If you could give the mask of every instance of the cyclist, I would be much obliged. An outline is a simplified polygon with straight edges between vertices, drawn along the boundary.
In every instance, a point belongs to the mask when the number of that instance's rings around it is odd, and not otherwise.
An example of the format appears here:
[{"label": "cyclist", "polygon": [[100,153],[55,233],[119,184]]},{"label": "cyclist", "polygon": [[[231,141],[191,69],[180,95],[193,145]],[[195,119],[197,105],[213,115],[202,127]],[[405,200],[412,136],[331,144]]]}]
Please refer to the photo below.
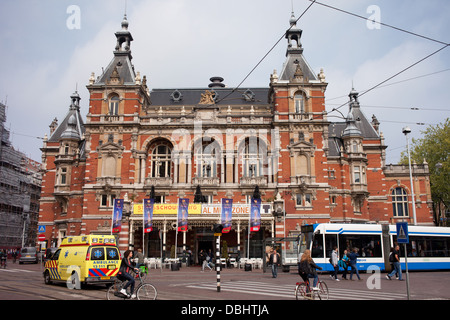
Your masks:
[{"label": "cyclist", "polygon": [[314,278],[313,285],[313,290],[320,290],[317,286],[318,281],[318,277],[316,269],[322,270],[322,268],[316,265],[312,259],[310,250],[306,249],[303,254],[299,263],[298,264],[298,272],[304,282],[307,282],[308,278]]},{"label": "cyclist", "polygon": [[[122,294],[128,297],[134,298],[137,296],[134,294],[135,282],[134,277],[130,274],[130,270],[132,270],[132,269],[137,273],[140,271],[135,267],[131,261],[131,260],[133,256],[133,252],[130,250],[126,250],[123,257],[119,271],[119,275],[118,278],[123,281],[128,281],[123,287],[120,292]],[[126,290],[129,286],[130,286],[131,286],[130,294],[129,296]]]}]

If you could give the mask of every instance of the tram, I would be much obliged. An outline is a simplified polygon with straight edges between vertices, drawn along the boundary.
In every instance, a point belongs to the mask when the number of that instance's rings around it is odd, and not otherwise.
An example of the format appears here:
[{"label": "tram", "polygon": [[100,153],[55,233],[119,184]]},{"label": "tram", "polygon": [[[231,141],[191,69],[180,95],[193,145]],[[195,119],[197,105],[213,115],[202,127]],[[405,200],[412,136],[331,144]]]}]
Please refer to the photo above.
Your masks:
[{"label": "tram", "polygon": [[[333,268],[329,261],[334,246],[338,247],[340,260],[345,250],[358,249],[357,267],[359,271],[375,267],[383,271],[390,270],[389,256],[391,248],[397,244],[397,236],[396,225],[378,224],[331,224],[318,224],[302,226],[302,230],[299,240],[298,250],[300,258],[305,249],[310,249],[314,262],[325,270],[331,271]],[[406,246],[408,267],[409,270],[450,270],[450,228],[442,227],[412,226],[408,225],[409,242]],[[402,270],[405,268],[405,259],[404,244],[400,245]]]}]

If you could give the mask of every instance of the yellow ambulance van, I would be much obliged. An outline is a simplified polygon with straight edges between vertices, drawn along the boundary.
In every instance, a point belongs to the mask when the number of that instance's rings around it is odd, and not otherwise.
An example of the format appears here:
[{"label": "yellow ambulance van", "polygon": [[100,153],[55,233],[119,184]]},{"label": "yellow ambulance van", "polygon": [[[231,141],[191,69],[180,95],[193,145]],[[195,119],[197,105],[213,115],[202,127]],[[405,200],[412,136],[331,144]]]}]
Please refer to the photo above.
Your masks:
[{"label": "yellow ambulance van", "polygon": [[96,284],[103,283],[107,284],[113,282],[119,271],[121,259],[114,235],[86,235],[80,236],[66,237],[62,242],[59,248],[45,264],[44,275],[44,280],[47,285],[53,282],[66,282],[68,287],[72,288],[80,289],[81,284]]}]

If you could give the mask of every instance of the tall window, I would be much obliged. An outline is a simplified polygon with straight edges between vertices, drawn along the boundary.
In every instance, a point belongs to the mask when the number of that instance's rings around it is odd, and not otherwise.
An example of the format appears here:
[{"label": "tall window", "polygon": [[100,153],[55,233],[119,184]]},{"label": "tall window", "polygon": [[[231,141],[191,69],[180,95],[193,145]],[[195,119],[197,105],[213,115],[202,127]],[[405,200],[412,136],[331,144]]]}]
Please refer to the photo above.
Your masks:
[{"label": "tall window", "polygon": [[353,168],[353,180],[355,184],[365,184],[366,182],[366,177],[365,166],[363,165],[354,165]]},{"label": "tall window", "polygon": [[294,95],[295,113],[303,113],[305,112],[304,105],[304,98],[302,93],[300,92]]},{"label": "tall window", "polygon": [[408,209],[408,196],[404,188],[398,187],[392,191],[392,199],[393,211],[394,217],[402,217],[409,216]]},{"label": "tall window", "polygon": [[244,147],[242,151],[242,157],[243,177],[257,177],[263,175],[263,165],[264,151],[265,147],[259,139],[255,137],[249,137],[251,138],[246,138]]},{"label": "tall window", "polygon": [[220,151],[218,143],[213,141],[214,142],[203,141],[201,147],[199,144],[196,148],[195,157],[196,155],[197,171],[197,177],[217,177],[218,165],[220,162]]},{"label": "tall window", "polygon": [[61,168],[60,171],[60,176],[59,183],[62,185],[66,185],[67,183],[67,168]]},{"label": "tall window", "polygon": [[109,114],[112,115],[118,115],[119,110],[119,97],[115,95],[110,98],[109,107]]},{"label": "tall window", "polygon": [[153,150],[151,157],[151,177],[161,178],[170,177],[171,172],[171,150],[169,146],[161,144],[156,146]]}]

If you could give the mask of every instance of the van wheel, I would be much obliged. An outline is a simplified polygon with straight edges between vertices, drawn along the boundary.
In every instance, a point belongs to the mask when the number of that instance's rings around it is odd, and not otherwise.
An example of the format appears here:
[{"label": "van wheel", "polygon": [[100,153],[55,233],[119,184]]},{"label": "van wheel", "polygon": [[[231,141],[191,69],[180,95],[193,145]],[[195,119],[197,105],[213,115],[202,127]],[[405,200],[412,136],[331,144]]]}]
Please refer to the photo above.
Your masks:
[{"label": "van wheel", "polygon": [[50,276],[49,271],[45,271],[44,278],[45,285],[46,284],[48,285],[52,283],[51,280]]},{"label": "van wheel", "polygon": [[78,274],[76,271],[73,271],[71,277],[67,280],[67,284],[70,289],[77,289],[77,290],[81,289],[81,285]]}]

